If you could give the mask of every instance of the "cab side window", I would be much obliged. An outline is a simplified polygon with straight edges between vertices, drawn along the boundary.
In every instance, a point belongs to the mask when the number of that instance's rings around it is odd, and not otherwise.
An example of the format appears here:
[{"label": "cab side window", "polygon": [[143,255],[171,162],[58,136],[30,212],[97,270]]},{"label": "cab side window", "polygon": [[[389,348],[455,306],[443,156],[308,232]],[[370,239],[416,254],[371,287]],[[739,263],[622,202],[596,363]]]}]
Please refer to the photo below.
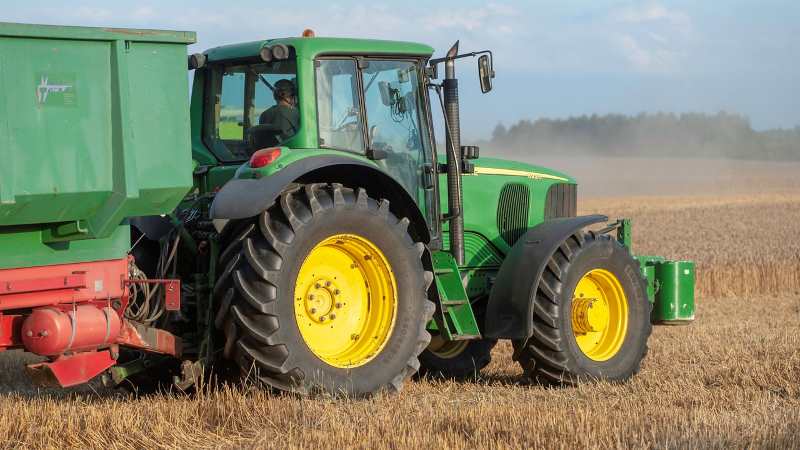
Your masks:
[{"label": "cab side window", "polygon": [[224,65],[213,68],[210,87],[215,94],[210,114],[206,119],[206,141],[216,155],[225,162],[247,159],[256,149],[285,144],[297,133],[300,123],[300,117],[297,101],[296,76],[296,62],[292,59],[267,63]]},{"label": "cab side window", "polygon": [[243,140],[244,111],[244,96],[245,76],[244,72],[227,72],[223,74],[222,80],[221,93],[219,97],[218,108],[218,119],[216,122],[216,133],[220,140],[227,141],[239,141]]}]

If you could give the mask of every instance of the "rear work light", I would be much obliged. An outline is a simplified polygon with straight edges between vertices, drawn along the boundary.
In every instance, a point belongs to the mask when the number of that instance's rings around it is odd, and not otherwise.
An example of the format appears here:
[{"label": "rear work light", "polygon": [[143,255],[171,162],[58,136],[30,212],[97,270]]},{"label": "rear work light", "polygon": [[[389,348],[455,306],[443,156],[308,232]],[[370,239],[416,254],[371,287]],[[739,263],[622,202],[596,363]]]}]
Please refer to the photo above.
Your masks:
[{"label": "rear work light", "polygon": [[281,154],[280,148],[276,147],[269,148],[261,149],[253,153],[250,159],[249,164],[251,168],[260,168],[270,164],[276,160]]}]

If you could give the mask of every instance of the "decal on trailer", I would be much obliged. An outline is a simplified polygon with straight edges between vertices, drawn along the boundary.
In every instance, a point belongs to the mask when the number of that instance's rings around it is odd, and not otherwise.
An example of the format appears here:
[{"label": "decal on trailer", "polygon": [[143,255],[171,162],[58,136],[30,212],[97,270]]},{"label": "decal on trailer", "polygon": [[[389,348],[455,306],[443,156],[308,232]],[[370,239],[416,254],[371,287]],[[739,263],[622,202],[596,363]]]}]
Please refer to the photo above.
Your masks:
[{"label": "decal on trailer", "polygon": [[42,73],[37,75],[36,82],[36,99],[39,106],[76,106],[75,76],[72,74],[46,74]]}]

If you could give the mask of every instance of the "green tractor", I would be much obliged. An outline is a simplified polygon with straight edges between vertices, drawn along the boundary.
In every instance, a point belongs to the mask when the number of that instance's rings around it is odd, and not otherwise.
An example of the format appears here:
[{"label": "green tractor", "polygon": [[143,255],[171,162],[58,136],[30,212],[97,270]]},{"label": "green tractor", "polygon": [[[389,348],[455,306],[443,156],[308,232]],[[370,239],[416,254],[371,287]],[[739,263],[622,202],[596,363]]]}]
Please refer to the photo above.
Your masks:
[{"label": "green tractor", "polygon": [[[0,72],[0,88],[16,113],[0,118],[0,151],[11,164],[0,169],[0,345],[48,357],[27,369],[40,382],[70,387],[99,375],[111,385],[188,388],[205,372],[249,377],[277,390],[362,396],[383,390],[396,391],[415,373],[449,378],[474,376],[489,363],[495,342],[507,338],[527,376],[546,384],[574,384],[584,380],[624,381],[639,371],[653,323],[689,323],[694,317],[694,268],[691,262],[632,255],[630,221],[577,215],[577,181],[556,171],[516,162],[480,157],[478,147],[461,145],[456,62],[476,56],[482,92],[490,92],[494,73],[491,51],[458,54],[458,42],[439,59],[427,45],[405,42],[315,37],[309,29],[299,38],[271,39],[219,47],[188,57],[194,75],[190,108],[186,108],[186,44],[194,42],[194,33],[0,24],[0,60],[15,58],[20,70]],[[432,101],[443,109],[444,146],[435,139]]]}]

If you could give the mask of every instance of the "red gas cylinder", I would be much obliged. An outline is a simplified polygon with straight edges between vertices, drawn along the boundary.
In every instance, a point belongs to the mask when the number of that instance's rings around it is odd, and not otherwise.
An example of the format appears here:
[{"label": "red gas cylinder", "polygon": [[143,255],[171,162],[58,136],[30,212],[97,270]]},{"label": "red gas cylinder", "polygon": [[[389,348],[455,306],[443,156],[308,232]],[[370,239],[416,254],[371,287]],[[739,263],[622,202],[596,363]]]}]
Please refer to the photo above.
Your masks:
[{"label": "red gas cylinder", "polygon": [[93,349],[114,342],[119,334],[121,326],[120,318],[115,311],[108,307],[101,308],[91,305],[82,305],[66,311],[51,307],[45,307],[34,309],[30,316],[22,323],[22,340],[26,350],[39,355],[49,356],[61,354],[67,351],[76,351]]}]

